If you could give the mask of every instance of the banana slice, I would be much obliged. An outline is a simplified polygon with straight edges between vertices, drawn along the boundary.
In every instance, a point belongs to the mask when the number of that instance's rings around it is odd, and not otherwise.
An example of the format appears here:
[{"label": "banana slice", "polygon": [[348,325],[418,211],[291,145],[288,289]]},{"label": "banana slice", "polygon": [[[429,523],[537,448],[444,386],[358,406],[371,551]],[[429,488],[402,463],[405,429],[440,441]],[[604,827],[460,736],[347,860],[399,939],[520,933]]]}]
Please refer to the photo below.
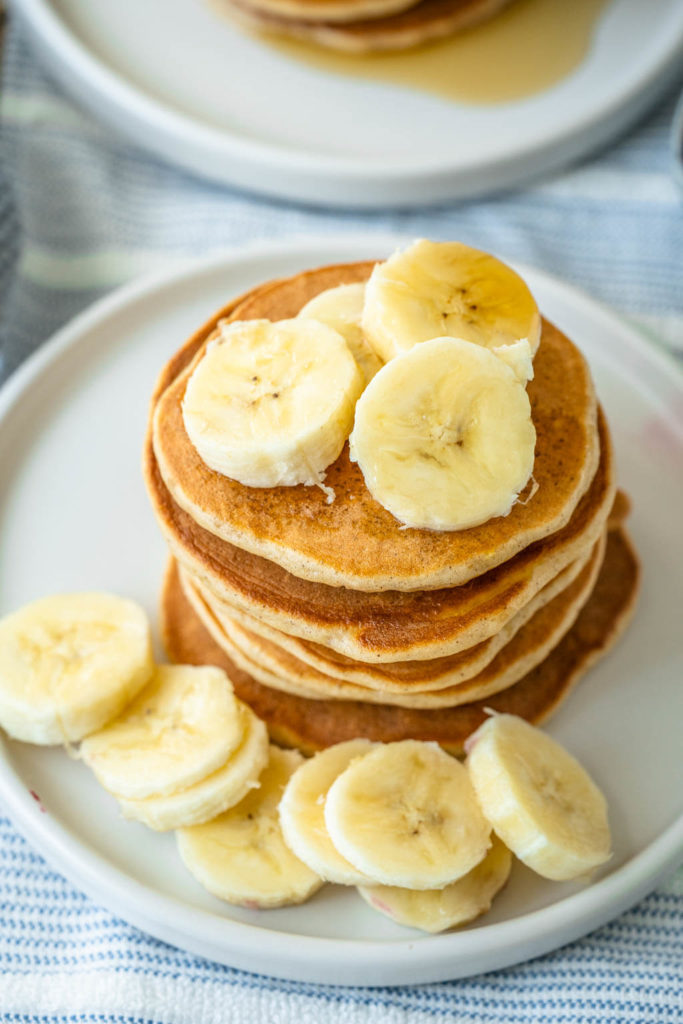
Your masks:
[{"label": "banana slice", "polygon": [[322,880],[289,849],[284,840],[279,822],[278,805],[287,782],[304,759],[298,752],[270,746],[269,762],[261,775],[259,788],[252,791],[238,804],[208,823],[180,829],[176,833],[180,855],[189,871],[212,894],[231,903],[252,907],[268,908],[304,902],[322,885]]},{"label": "banana slice", "polygon": [[511,368],[484,347],[455,338],[434,338],[389,361],[372,380],[357,403],[354,428],[350,438],[350,457],[359,463],[368,489],[374,498],[406,526],[444,531],[470,528],[497,516],[507,515],[532,473],[536,435],[527,393]]},{"label": "banana slice", "polygon": [[499,358],[503,360],[513,371],[518,380],[524,385],[534,378],[533,355],[527,339],[522,339],[509,345],[494,347],[490,350]]},{"label": "banana slice", "polygon": [[280,820],[285,840],[294,853],[324,880],[340,884],[353,885],[366,884],[372,880],[356,869],[337,851],[330,838],[325,825],[324,806],[328,790],[340,773],[347,768],[353,759],[366,753],[376,745],[363,738],[338,744],[318,753],[300,766],[289,780],[279,806]]},{"label": "banana slice", "polygon": [[568,880],[587,874],[610,857],[610,836],[605,798],[584,769],[560,744],[522,719],[512,715],[498,714],[488,719],[467,741],[467,766],[479,801],[485,815],[499,836],[518,858],[543,877],[555,880]]},{"label": "banana slice", "polygon": [[81,755],[104,787],[119,798],[142,799],[152,796],[165,796],[192,785],[218,770],[238,748],[242,740],[242,721],[237,700],[228,677],[221,669],[208,666],[158,666],[151,681],[119,719],[86,739],[81,746]]},{"label": "banana slice", "polygon": [[32,602],[0,621],[0,724],[13,738],[37,744],[58,744],[78,741],[115,718],[149,680],[154,670],[149,622],[143,609],[133,602],[109,594],[95,592],[54,595]]},{"label": "banana slice", "polygon": [[304,318],[281,321],[255,320],[220,325],[220,337],[211,343],[189,377],[182,405],[183,421],[190,440],[207,467],[251,487],[269,487],[320,483],[328,466],[339,456],[352,425],[355,403],[363,387],[361,374],[342,335],[327,325]]},{"label": "banana slice", "polygon": [[435,933],[470,922],[490,909],[493,899],[508,880],[512,863],[512,854],[494,834],[491,848],[481,862],[461,878],[442,889],[430,890],[414,890],[390,886],[361,886],[358,891],[364,900],[372,907],[401,924]]},{"label": "banana slice", "polygon": [[381,884],[417,889],[440,888],[462,877],[483,859],[490,845],[490,828],[479,807],[467,773],[463,766],[434,743],[407,740],[382,745],[352,762],[330,787],[324,809],[325,823],[333,844],[358,869]]},{"label": "banana slice", "polygon": [[314,319],[333,328],[343,336],[358,366],[366,386],[380,368],[383,362],[365,339],[361,326],[365,297],[365,285],[361,283],[352,283],[325,290],[308,302],[300,311],[298,316]]},{"label": "banana slice", "polygon": [[504,346],[526,338],[534,355],[537,350],[541,333],[541,321],[537,305],[525,282],[509,267],[491,255],[456,242],[434,242],[422,239],[375,266],[367,284],[362,324],[366,338],[384,362],[420,343],[436,337],[453,336],[490,348]]},{"label": "banana slice", "polygon": [[208,821],[235,805],[253,788],[258,787],[258,779],[268,760],[268,734],[264,723],[245,705],[238,701],[244,736],[242,742],[221,768],[193,785],[166,796],[153,796],[143,800],[131,800],[117,798],[124,818],[137,821],[157,831],[165,831]]}]

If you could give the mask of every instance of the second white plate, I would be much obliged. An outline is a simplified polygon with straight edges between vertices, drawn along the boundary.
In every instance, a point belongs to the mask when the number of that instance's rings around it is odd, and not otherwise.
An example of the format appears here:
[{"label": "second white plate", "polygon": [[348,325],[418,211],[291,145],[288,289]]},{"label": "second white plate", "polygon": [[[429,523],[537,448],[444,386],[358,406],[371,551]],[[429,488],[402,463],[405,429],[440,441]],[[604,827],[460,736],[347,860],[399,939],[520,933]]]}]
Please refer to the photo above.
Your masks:
[{"label": "second white plate", "polygon": [[[223,904],[202,890],[180,863],[172,835],[160,835],[121,820],[114,801],[97,785],[88,769],[60,751],[0,740],[0,799],[22,831],[60,872],[120,917],[166,941],[220,962],[257,972],[308,981],[369,985],[411,984],[459,977],[502,967],[546,952],[600,925],[639,899],[683,858],[683,792],[673,782],[681,777],[683,703],[680,610],[683,605],[683,575],[671,570],[683,556],[680,514],[683,503],[683,381],[675,369],[611,314],[567,286],[531,269],[524,271],[544,313],[566,330],[588,355],[615,435],[620,481],[633,498],[632,532],[644,566],[643,594],[634,621],[620,644],[579,686],[547,727],[582,760],[607,794],[614,837],[614,857],[591,886],[545,882],[517,864],[509,884],[486,917],[453,934],[426,936],[398,926],[368,909],[353,890],[327,885],[305,906],[257,913]],[[394,237],[292,242],[196,264],[179,274],[125,288],[92,308],[63,331],[12,378],[0,396],[0,563],[3,567],[0,615],[50,591],[106,589],[141,600],[154,620],[166,552],[144,492],[139,465],[149,397],[159,369],[190,333],[230,297],[261,281],[323,263],[384,256],[399,243]]]},{"label": "second white plate", "polygon": [[69,91],[94,114],[142,146],[206,178],[277,197],[336,206],[375,208],[393,205],[426,204],[479,195],[517,184],[556,168],[609,141],[642,114],[679,71],[683,49],[683,6],[676,0],[612,0],[600,21],[587,57],[576,70],[553,87],[527,99],[500,105],[472,106],[442,100],[421,91],[334,74],[298,63],[234,28],[208,7],[208,0],[117,0],[10,0],[29,27],[48,64]]}]

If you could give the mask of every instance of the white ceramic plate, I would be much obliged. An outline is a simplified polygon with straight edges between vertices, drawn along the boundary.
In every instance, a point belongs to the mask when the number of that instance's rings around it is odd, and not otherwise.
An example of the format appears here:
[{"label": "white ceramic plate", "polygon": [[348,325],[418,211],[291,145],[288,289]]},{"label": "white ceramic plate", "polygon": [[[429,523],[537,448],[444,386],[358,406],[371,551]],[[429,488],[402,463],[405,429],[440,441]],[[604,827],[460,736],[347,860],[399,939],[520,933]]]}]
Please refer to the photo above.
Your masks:
[{"label": "white ceramic plate", "polygon": [[137,143],[194,172],[220,182],[296,201],[368,208],[427,203],[478,195],[510,186],[559,167],[613,138],[642,114],[679,71],[683,49],[683,5],[677,0],[613,0],[602,18],[589,55],[575,72],[544,93],[511,104],[475,107],[447,102],[422,92],[324,73],[290,60],[218,18],[202,0],[10,0],[29,27],[50,68],[80,103]]},{"label": "white ceramic plate", "polygon": [[[683,605],[683,574],[673,571],[683,549],[679,515],[683,504],[683,381],[673,366],[612,315],[581,294],[530,268],[524,272],[545,312],[577,340],[588,355],[615,434],[621,483],[633,497],[632,531],[644,565],[643,594],[635,619],[620,645],[584,681],[548,726],[581,759],[607,793],[614,836],[614,857],[592,885],[549,883],[519,866],[489,915],[462,931],[431,938],[400,927],[368,909],[353,890],[328,885],[303,907],[257,912],[230,907],[207,895],[181,865],[172,838],[120,820],[114,801],[98,787],[88,769],[59,750],[0,742],[0,796],[16,823],[51,863],[96,900],[137,926],[173,944],[221,962],[262,973],[326,983],[403,984],[446,979],[494,969],[543,953],[595,928],[638,900],[683,858],[683,792],[674,782],[681,774],[683,702],[680,610]],[[32,598],[59,590],[106,588],[140,600],[154,616],[166,553],[144,493],[138,464],[149,396],[161,364],[212,311],[249,286],[311,265],[385,255],[398,240],[366,237],[271,246],[192,265],[183,273],[124,288],[86,312],[34,356],[0,393],[0,561],[2,568],[1,614]]]}]

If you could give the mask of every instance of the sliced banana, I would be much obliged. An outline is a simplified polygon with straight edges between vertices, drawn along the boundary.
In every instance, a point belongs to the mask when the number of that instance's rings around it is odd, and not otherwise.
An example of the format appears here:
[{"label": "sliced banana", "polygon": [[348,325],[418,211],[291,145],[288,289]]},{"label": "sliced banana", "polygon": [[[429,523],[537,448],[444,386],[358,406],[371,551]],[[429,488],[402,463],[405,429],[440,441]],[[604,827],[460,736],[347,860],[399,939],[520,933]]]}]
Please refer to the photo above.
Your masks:
[{"label": "sliced banana", "polygon": [[337,851],[330,838],[325,824],[324,807],[328,790],[341,772],[347,768],[353,759],[367,753],[375,745],[364,739],[356,739],[338,744],[316,754],[302,764],[290,778],[279,806],[280,820],[286,842],[296,855],[322,878],[330,882],[349,885],[365,884],[372,880],[355,868]]},{"label": "sliced banana", "polygon": [[240,745],[242,738],[242,722],[238,703],[228,677],[221,669],[209,666],[166,665],[157,667],[151,681],[119,719],[86,739],[81,746],[81,755],[104,787],[116,796],[137,800],[153,796],[165,796],[192,785],[221,768]]},{"label": "sliced banana", "polygon": [[463,766],[434,743],[407,740],[382,745],[354,761],[338,777],[329,789],[324,810],[325,823],[332,841],[341,854],[366,875],[385,885],[419,889],[440,888],[462,877],[483,859],[490,845],[490,827],[482,815],[467,773]]},{"label": "sliced banana", "polygon": [[533,355],[527,338],[508,345],[494,347],[490,350],[499,358],[503,360],[513,371],[517,379],[524,385],[534,378]]},{"label": "sliced banana", "polygon": [[512,369],[483,347],[455,338],[434,338],[389,361],[376,375],[357,402],[354,428],[350,438],[350,457],[358,462],[368,488],[373,497],[406,526],[444,531],[465,529],[482,523],[493,517],[507,515],[532,473],[536,438],[528,395]]},{"label": "sliced banana", "polygon": [[567,880],[587,874],[610,857],[610,835],[605,798],[584,769],[559,743],[524,720],[512,715],[501,714],[490,717],[467,741],[467,766],[479,801],[485,815],[499,836],[518,858],[543,877],[555,880]]},{"label": "sliced banana", "polygon": [[206,824],[179,829],[176,834],[180,856],[190,872],[210,893],[228,902],[246,906],[268,908],[304,902],[322,885],[322,880],[290,850],[284,840],[279,822],[278,805],[287,782],[304,759],[298,752],[271,746],[268,764],[261,775],[259,788],[253,790],[238,804]]},{"label": "sliced banana", "polygon": [[441,889],[431,890],[414,890],[392,886],[359,886],[359,893],[370,906],[401,924],[435,933],[470,922],[490,909],[493,899],[508,880],[512,863],[512,854],[494,834],[492,838],[492,846],[482,861],[461,878]]},{"label": "sliced banana", "polygon": [[207,467],[253,488],[321,483],[326,468],[339,456],[352,425],[355,403],[363,387],[362,376],[343,337],[330,327],[315,320],[298,318],[276,322],[257,320],[221,324],[219,337],[207,346],[207,350],[189,377],[182,405],[183,418],[188,437]]},{"label": "sliced banana", "polygon": [[343,336],[360,370],[366,385],[380,368],[382,361],[366,340],[361,327],[365,296],[365,284],[360,282],[333,287],[322,292],[306,304],[297,315],[317,320],[333,328]]},{"label": "sliced banana", "polygon": [[153,671],[152,645],[148,620],[144,610],[133,602],[110,594],[95,592],[52,595],[32,602],[0,621],[0,724],[11,737],[36,744],[57,744],[75,742],[114,719],[149,680]]},{"label": "sliced banana", "polygon": [[268,760],[268,734],[264,723],[245,705],[240,703],[240,714],[244,733],[242,742],[222,767],[197,783],[166,796],[153,796],[140,801],[117,798],[124,818],[137,821],[157,831],[164,831],[207,822],[237,803],[253,788],[258,787],[258,779]]},{"label": "sliced banana", "polygon": [[375,267],[367,283],[362,325],[366,338],[384,362],[420,343],[436,337],[453,336],[490,348],[508,345],[526,338],[534,355],[540,342],[541,320],[537,305],[525,282],[508,266],[491,255],[457,242],[434,242],[422,238]]}]

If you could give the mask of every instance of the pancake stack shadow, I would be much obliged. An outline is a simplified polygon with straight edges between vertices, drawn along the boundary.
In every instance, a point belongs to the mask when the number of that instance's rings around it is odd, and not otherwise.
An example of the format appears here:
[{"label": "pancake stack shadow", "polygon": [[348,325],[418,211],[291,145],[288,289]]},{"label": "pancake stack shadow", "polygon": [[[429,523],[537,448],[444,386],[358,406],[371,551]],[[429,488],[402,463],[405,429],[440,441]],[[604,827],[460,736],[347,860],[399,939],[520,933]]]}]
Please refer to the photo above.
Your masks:
[{"label": "pancake stack shadow", "polygon": [[162,629],[170,660],[225,667],[238,694],[266,723],[274,741],[310,752],[356,737],[387,741],[409,738],[435,741],[456,755],[491,708],[540,723],[551,714],[586,670],[611,646],[628,620],[638,586],[638,563],[623,525],[629,502],[616,488],[609,430],[583,356],[563,334],[546,322],[528,390],[537,439],[533,481],[509,514],[468,530],[445,532],[405,529],[368,494],[361,472],[344,451],[325,476],[335,500],[316,487],[249,488],[206,467],[191,444],[183,427],[181,403],[189,371],[221,319],[289,318],[318,293],[339,284],[367,279],[372,263],[318,269],[257,288],[219,312],[165,365],[154,395],[144,458],[145,476],[154,511],[172,556],[162,590]]}]

